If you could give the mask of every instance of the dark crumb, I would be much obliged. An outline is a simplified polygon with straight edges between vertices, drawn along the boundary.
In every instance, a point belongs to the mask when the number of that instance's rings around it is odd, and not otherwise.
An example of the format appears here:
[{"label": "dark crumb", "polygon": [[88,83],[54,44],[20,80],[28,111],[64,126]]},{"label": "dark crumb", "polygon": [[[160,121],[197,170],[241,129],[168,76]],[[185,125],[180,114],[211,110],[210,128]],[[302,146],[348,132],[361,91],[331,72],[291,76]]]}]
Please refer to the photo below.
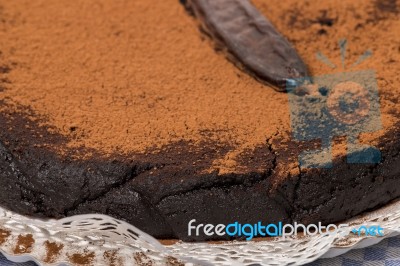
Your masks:
[{"label": "dark crumb", "polygon": [[397,14],[399,12],[397,2],[397,0],[377,0],[375,3],[376,8],[381,11],[384,12],[388,12]]},{"label": "dark crumb", "polygon": [[337,20],[337,18],[335,18],[328,16],[328,11],[326,10],[322,10],[321,12],[321,16],[320,16],[315,20],[311,22],[316,23],[317,23],[321,25],[322,26],[332,27]]},{"label": "dark crumb", "polygon": [[399,14],[399,8],[398,10],[397,0],[376,0],[374,3],[374,10],[369,13],[370,17],[367,20],[368,23],[376,24],[381,21],[386,19],[390,15],[395,15]]},{"label": "dark crumb", "polygon": [[5,65],[1,66],[0,67],[0,74],[6,74],[10,72],[11,70],[11,68],[7,66],[3,66]]}]

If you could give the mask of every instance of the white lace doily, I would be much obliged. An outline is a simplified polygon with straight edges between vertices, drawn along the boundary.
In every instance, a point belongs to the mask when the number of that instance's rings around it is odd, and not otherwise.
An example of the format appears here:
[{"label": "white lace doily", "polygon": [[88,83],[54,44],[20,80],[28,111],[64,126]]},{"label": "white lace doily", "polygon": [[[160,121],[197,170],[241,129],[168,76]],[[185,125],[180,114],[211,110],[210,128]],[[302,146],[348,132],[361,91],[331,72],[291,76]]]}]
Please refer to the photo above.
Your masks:
[{"label": "white lace doily", "polygon": [[234,241],[221,244],[177,242],[171,245],[163,245],[152,237],[133,226],[105,215],[80,215],[58,220],[43,221],[22,216],[0,208],[0,247],[6,257],[17,262],[32,260],[43,265],[57,265],[61,264],[86,265],[152,265],[248,265],[256,264],[267,265],[300,265],[313,261],[318,258],[336,256],[355,248],[359,248],[374,244],[388,237],[400,234],[400,200],[381,209],[353,219],[347,222],[352,225],[379,225],[384,228],[385,237],[360,237],[350,233],[350,228],[343,228],[338,235],[318,235],[310,237],[299,237],[283,239],[270,239],[258,241]]}]

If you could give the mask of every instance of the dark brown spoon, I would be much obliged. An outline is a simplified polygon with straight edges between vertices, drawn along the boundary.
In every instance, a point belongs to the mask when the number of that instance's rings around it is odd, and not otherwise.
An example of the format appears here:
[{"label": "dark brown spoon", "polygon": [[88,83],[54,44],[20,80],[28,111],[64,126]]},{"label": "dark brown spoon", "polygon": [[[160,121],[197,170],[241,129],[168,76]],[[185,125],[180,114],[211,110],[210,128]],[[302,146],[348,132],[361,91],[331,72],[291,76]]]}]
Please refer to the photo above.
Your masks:
[{"label": "dark brown spoon", "polygon": [[249,0],[180,0],[189,9],[199,21],[203,30],[215,40],[220,47],[227,52],[228,58],[262,82],[272,86],[278,91],[285,91],[288,82],[294,85],[294,79],[301,77],[308,77],[308,71],[306,66],[288,40],[279,33],[268,19],[261,14]]}]

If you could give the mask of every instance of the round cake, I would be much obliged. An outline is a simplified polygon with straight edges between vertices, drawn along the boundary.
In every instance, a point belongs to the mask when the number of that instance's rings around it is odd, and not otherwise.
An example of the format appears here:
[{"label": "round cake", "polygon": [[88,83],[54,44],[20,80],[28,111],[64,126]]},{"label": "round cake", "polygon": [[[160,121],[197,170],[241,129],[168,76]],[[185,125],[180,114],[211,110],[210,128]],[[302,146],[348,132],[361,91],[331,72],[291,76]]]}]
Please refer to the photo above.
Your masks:
[{"label": "round cake", "polygon": [[[341,115],[337,112],[339,95],[359,88],[352,83],[335,87],[335,93],[326,94],[329,88],[317,87],[318,98],[313,89],[281,92],[274,89],[227,59],[231,53],[220,48],[216,40],[199,29],[199,17],[177,0],[159,1],[138,0],[132,1],[3,0],[0,4],[0,176],[0,205],[24,215],[53,218],[90,213],[106,214],[126,221],[157,238],[175,238],[194,241],[220,239],[218,235],[188,236],[188,223],[194,219],[199,223],[215,224],[242,223],[336,223],[386,204],[400,196],[400,110],[398,104],[400,89],[399,65],[400,61],[400,8],[395,0],[360,0],[336,2],[329,1],[253,0],[255,6],[293,46],[308,68],[309,75],[318,80],[349,73],[362,82],[367,80],[376,84],[376,95],[356,107],[379,110],[378,119],[365,127],[356,126],[363,111]],[[328,123],[322,118],[306,125],[316,128],[299,134],[299,126],[307,123],[294,107],[303,108],[297,100],[329,97],[325,102],[330,113],[346,125],[346,131],[318,131],[319,124]],[[380,155],[376,162],[352,155],[350,142],[374,147]],[[306,157],[316,163],[323,159],[323,167],[302,165],[302,154],[327,147],[328,158]],[[272,60],[269,69],[273,72],[276,62]]]}]

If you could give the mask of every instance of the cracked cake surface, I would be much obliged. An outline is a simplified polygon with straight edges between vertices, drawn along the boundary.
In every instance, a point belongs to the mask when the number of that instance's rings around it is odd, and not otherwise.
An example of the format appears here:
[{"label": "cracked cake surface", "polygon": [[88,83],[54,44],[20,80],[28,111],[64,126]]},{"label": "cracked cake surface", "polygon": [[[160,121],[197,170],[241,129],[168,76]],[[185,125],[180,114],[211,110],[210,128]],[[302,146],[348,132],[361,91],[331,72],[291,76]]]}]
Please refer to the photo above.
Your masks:
[{"label": "cracked cake surface", "polygon": [[293,44],[314,76],[343,71],[330,68],[317,60],[315,53],[322,50],[336,65],[341,66],[338,39],[347,37],[349,45],[346,61],[353,62],[367,49],[373,50],[373,56],[352,70],[375,69],[380,97],[382,130],[360,135],[362,142],[378,147],[383,155],[380,164],[347,164],[343,155],[345,136],[335,139],[333,169],[300,169],[297,158],[301,151],[319,144],[318,140],[300,143],[292,138],[288,96],[261,84],[226,60],[222,52],[216,53],[209,39],[200,32],[194,18],[188,15],[178,0],[171,0],[154,3],[146,0],[124,1],[35,1],[0,1],[0,168],[0,205],[23,214],[54,218],[86,213],[103,213],[127,221],[156,237],[190,240],[187,234],[187,224],[192,218],[205,223],[256,222],[338,222],[387,203],[400,196],[399,86],[400,37],[396,33],[400,29],[399,8],[396,1],[293,1],[252,1]]}]

